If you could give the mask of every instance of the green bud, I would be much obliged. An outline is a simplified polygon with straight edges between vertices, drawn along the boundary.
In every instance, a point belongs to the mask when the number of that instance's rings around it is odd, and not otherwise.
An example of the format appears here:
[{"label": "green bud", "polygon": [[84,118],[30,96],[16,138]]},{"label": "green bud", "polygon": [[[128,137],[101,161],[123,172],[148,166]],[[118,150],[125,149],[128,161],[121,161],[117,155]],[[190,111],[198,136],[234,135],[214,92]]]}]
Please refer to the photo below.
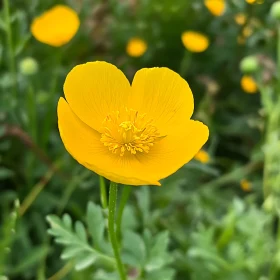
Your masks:
[{"label": "green bud", "polygon": [[259,66],[259,64],[257,58],[253,56],[249,56],[244,58],[243,58],[240,63],[240,70],[244,73],[245,73],[249,74],[254,73],[258,70]]},{"label": "green bud", "polygon": [[280,20],[280,1],[278,1],[274,3],[273,4],[271,7],[271,11],[270,9],[271,16],[275,19]]},{"label": "green bud", "polygon": [[274,212],[275,206],[274,201],[274,197],[271,195],[269,195],[265,200],[263,204],[263,208],[266,212],[270,213]]},{"label": "green bud", "polygon": [[22,59],[19,64],[19,69],[22,74],[28,76],[36,74],[38,70],[38,64],[36,60],[31,57],[25,57],[27,58]]},{"label": "green bud", "polygon": [[49,93],[45,91],[40,90],[36,95],[37,103],[43,105],[41,104],[45,104],[48,101],[49,97]]}]

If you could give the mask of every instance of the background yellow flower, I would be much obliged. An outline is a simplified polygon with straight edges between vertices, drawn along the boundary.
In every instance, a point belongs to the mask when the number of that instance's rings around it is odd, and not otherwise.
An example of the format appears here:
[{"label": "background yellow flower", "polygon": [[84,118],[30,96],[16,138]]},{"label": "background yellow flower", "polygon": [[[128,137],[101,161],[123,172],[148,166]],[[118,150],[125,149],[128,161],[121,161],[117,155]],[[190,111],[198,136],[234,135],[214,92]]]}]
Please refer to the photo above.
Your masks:
[{"label": "background yellow flower", "polygon": [[194,158],[202,163],[208,163],[210,159],[210,157],[208,153],[204,150],[200,150],[195,156]]},{"label": "background yellow flower", "polygon": [[252,4],[261,4],[265,1],[263,0],[246,0],[247,3]]},{"label": "background yellow flower", "polygon": [[244,75],[241,79],[241,86],[243,90],[247,93],[252,94],[256,93],[258,90],[257,84],[256,83],[253,77],[248,75]]},{"label": "background yellow flower", "polygon": [[67,6],[62,5],[58,5],[45,12],[41,15],[34,19],[31,25],[31,31],[33,35],[37,40],[41,42],[55,47],[59,47],[69,42],[73,37],[76,33],[79,27],[80,23],[77,13],[74,10]]},{"label": "background yellow flower", "polygon": [[246,192],[250,192],[252,189],[252,183],[246,179],[242,179],[240,182],[240,186],[242,190]]},{"label": "background yellow flower", "polygon": [[246,15],[242,13],[237,13],[239,14],[236,14],[234,18],[236,23],[239,25],[244,25],[246,21],[247,17]]},{"label": "background yellow flower", "polygon": [[187,82],[169,68],[159,68],[143,69],[137,72],[131,86],[122,72],[111,64],[104,62],[91,62],[74,67],[67,77],[64,86],[64,91],[67,102],[61,97],[58,104],[58,121],[61,138],[68,152],[80,163],[89,169],[115,182],[124,184],[139,185],[147,184],[160,185],[159,180],[168,176],[173,173],[186,163],[190,161],[208,139],[208,128],[201,122],[190,120],[194,107],[192,93]]},{"label": "background yellow flower", "polygon": [[128,42],[126,47],[126,51],[129,56],[135,57],[139,57],[143,55],[146,51],[147,49],[147,45],[145,41],[140,38],[131,38]]},{"label": "background yellow flower", "polygon": [[193,31],[187,31],[182,34],[181,38],[185,48],[191,52],[201,52],[205,51],[208,47],[209,45],[209,41],[208,37],[201,33]]},{"label": "background yellow flower", "polygon": [[205,0],[204,3],[204,4],[211,13],[215,16],[220,16],[225,12],[226,6],[225,0]]}]

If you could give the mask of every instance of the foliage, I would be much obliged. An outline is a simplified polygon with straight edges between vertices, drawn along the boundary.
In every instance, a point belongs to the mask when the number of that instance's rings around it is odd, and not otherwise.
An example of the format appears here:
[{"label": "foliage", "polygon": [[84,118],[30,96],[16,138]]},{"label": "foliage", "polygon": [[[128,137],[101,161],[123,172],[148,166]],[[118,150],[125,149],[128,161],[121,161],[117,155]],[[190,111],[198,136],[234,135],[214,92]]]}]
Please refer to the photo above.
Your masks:
[{"label": "foliage", "polygon": [[[269,11],[274,0],[267,0],[262,4],[250,5],[244,0],[228,0],[225,14],[216,18],[207,10],[202,1],[168,0],[103,1],[51,0],[40,1],[0,0],[0,228],[0,279],[74,279],[118,280],[115,270],[115,261],[107,233],[108,212],[100,207],[98,176],[82,167],[67,154],[58,134],[56,112],[58,98],[63,95],[63,83],[66,75],[74,65],[88,61],[103,60],[116,64],[131,80],[138,69],[144,67],[165,66],[179,72],[189,83],[195,97],[195,118],[204,121],[210,127],[210,138],[204,149],[210,155],[208,164],[193,160],[168,178],[163,180],[161,188],[144,186],[132,188],[132,193],[123,215],[121,243],[121,257],[127,269],[130,279],[167,280],[227,279],[231,280],[280,279],[279,202],[279,117],[275,105],[279,90],[276,47],[279,24],[271,16]],[[58,3],[67,4],[78,12],[81,23],[80,29],[71,42],[60,48],[54,48],[35,41],[30,32],[30,25],[34,17]],[[262,86],[262,94],[245,94],[239,85],[242,74],[238,63],[246,56],[255,56],[260,66],[254,77]],[[194,30],[207,35],[210,40],[209,48],[205,52],[187,55],[181,40],[181,34],[188,30]],[[129,56],[126,52],[126,43],[133,37],[139,37],[147,43],[148,48],[144,55],[137,58]],[[250,180],[253,189],[246,192],[239,187],[242,179]],[[236,23],[235,16],[240,13],[246,14],[245,27]],[[252,34],[242,42],[237,38],[242,35],[246,26],[251,28]],[[265,164],[267,173],[265,189],[267,196],[263,196],[263,171]],[[26,72],[26,58],[37,66]],[[271,135],[265,135],[269,123],[273,127]],[[4,7],[8,1],[10,5],[10,17]],[[20,205],[13,206],[16,199],[20,200]]]}]

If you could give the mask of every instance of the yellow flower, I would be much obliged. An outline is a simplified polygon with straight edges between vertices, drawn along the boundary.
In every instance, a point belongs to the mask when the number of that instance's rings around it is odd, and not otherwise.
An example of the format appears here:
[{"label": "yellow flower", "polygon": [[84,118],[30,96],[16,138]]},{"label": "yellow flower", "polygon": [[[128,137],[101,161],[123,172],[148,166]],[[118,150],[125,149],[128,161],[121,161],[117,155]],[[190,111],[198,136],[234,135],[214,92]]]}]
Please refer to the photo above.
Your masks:
[{"label": "yellow flower", "polygon": [[250,37],[252,35],[253,31],[253,29],[249,26],[245,26],[242,31],[243,36],[246,38]]},{"label": "yellow flower", "polygon": [[237,38],[237,41],[239,45],[244,45],[246,41],[246,39],[241,35],[240,34]]},{"label": "yellow flower", "polygon": [[74,36],[79,28],[80,22],[77,14],[74,10],[67,6],[61,5],[57,5],[52,8],[33,20],[31,27],[31,32],[36,39],[41,42],[55,47],[59,47],[69,42]]},{"label": "yellow flower", "polygon": [[114,182],[133,185],[142,185],[147,184],[160,185],[159,180],[168,176],[173,173],[186,163],[190,161],[208,139],[209,132],[208,127],[199,121],[189,120],[193,113],[194,103],[192,93],[187,82],[176,73],[167,68],[144,68],[137,72],[131,85],[122,72],[112,64],[97,61],[79,65],[73,68],[67,76],[65,81],[64,88],[65,99],[61,97],[58,103],[58,124],[61,137],[67,151],[82,165]]},{"label": "yellow flower", "polygon": [[252,94],[256,93],[258,90],[257,84],[256,83],[252,76],[246,75],[244,75],[241,80],[241,86],[243,90],[247,93]]},{"label": "yellow flower", "polygon": [[215,16],[221,16],[225,11],[226,5],[225,0],[204,0],[204,4],[211,13]]},{"label": "yellow flower", "polygon": [[240,182],[240,186],[242,190],[246,192],[250,192],[252,189],[252,183],[249,181],[245,179],[242,179]]},{"label": "yellow flower", "polygon": [[204,150],[200,150],[194,157],[196,160],[201,162],[202,163],[208,163],[210,159],[210,158],[209,154],[205,151]]},{"label": "yellow flower", "polygon": [[192,31],[187,31],[182,34],[181,38],[185,48],[191,52],[202,52],[206,50],[208,48],[209,44],[209,39],[205,35],[198,32]]},{"label": "yellow flower", "polygon": [[131,38],[128,42],[126,48],[127,54],[133,57],[139,57],[143,55],[146,51],[147,50],[147,46],[146,42],[139,38]]},{"label": "yellow flower", "polygon": [[237,14],[236,14],[234,18],[236,23],[239,25],[244,25],[246,21],[247,17],[245,14],[239,13]]},{"label": "yellow flower", "polygon": [[246,0],[247,3],[252,4],[261,4],[265,1],[263,0]]}]

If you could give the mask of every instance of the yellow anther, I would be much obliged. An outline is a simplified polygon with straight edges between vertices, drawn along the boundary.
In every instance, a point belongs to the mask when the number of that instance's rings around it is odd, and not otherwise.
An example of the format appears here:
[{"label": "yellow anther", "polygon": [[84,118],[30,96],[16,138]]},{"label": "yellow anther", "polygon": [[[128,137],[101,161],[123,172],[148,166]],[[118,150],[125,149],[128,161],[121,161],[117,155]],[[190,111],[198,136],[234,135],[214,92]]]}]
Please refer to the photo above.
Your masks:
[{"label": "yellow anther", "polygon": [[148,153],[150,149],[154,144],[155,142],[160,140],[164,137],[158,132],[156,127],[152,125],[153,120],[147,120],[146,114],[139,114],[139,112],[134,110],[125,108],[125,109],[122,115],[119,111],[113,113],[105,118],[103,123],[104,127],[104,132],[101,136],[101,142],[113,153],[118,154],[123,157],[126,153],[134,155],[138,152],[143,153],[143,152]]}]

